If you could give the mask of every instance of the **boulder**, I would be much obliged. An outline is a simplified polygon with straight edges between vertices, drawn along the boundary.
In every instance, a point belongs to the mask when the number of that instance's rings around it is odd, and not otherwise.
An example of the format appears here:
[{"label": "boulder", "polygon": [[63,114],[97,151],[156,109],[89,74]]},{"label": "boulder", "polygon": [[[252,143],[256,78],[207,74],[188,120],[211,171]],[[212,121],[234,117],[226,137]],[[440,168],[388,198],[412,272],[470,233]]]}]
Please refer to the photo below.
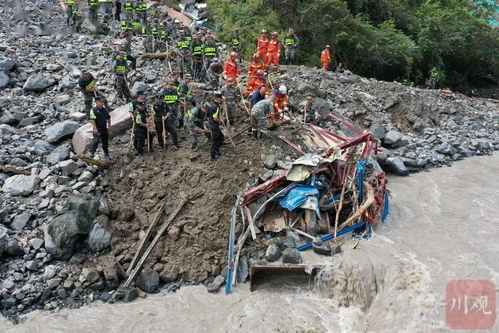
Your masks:
[{"label": "boulder", "polygon": [[332,251],[329,243],[327,242],[322,242],[320,243],[314,242],[312,243],[313,251],[316,253],[323,255],[330,256]]},{"label": "boulder", "polygon": [[50,165],[54,165],[68,158],[70,154],[70,147],[66,145],[62,145],[53,150],[46,158],[46,162],[50,164]]},{"label": "boulder", "polygon": [[225,278],[221,275],[218,275],[212,282],[208,284],[207,288],[208,292],[213,293],[217,292],[225,282]]},{"label": "boulder", "polygon": [[160,274],[160,278],[161,282],[166,283],[170,283],[175,282],[178,278],[178,274],[176,273],[174,273],[167,269],[164,269]]},{"label": "boulder", "polygon": [[300,252],[296,249],[291,248],[287,248],[283,251],[282,258],[282,262],[284,263],[297,264],[301,264],[303,261]]},{"label": "boulder", "polygon": [[149,88],[147,84],[143,82],[138,81],[134,83],[131,90],[132,97],[136,97],[139,91],[146,92],[148,89]]},{"label": "boulder", "polygon": [[90,284],[97,282],[100,280],[100,276],[99,273],[96,268],[90,267],[84,267],[81,272],[81,276],[85,279],[84,280]]},{"label": "boulder", "polygon": [[51,78],[46,77],[41,74],[34,74],[29,77],[26,81],[23,86],[24,91],[42,92],[54,84],[55,84],[55,80]]},{"label": "boulder", "polygon": [[[127,104],[116,109],[110,113],[111,117],[112,128],[110,132],[110,138],[120,134],[124,132],[131,127],[131,119],[128,106]],[[90,148],[93,142],[93,136],[92,125],[89,123],[77,129],[77,131],[74,134],[72,140],[74,151],[78,154],[83,154],[87,152]]]},{"label": "boulder", "polygon": [[36,140],[34,144],[35,149],[42,153],[43,154],[48,153],[54,150],[55,148],[55,146],[44,140]]},{"label": "boulder", "polygon": [[109,265],[104,268],[103,271],[104,276],[106,285],[109,289],[113,289],[117,288],[119,284],[119,280],[117,271],[115,265]]},{"label": "boulder", "polygon": [[1,110],[0,111],[0,124],[13,124],[17,122],[17,118],[9,111],[4,109]]},{"label": "boulder", "polygon": [[16,129],[6,124],[1,124],[0,127],[0,135],[3,136],[7,136],[15,133],[16,131]]},{"label": "boulder", "polygon": [[277,261],[281,256],[281,251],[278,245],[274,243],[271,243],[268,247],[266,251],[265,257],[267,261],[272,262]]},{"label": "boulder", "polygon": [[26,212],[15,216],[10,226],[11,229],[17,231],[24,229],[24,228],[31,218],[31,214],[32,215],[30,212]]},{"label": "boulder", "polygon": [[78,169],[78,164],[72,160],[66,160],[61,162],[57,165],[61,170],[61,171],[64,176],[70,176],[75,171]]},{"label": "boulder", "polygon": [[5,249],[3,250],[7,253],[12,256],[21,256],[25,254],[25,253],[19,242],[15,239],[11,238],[10,240],[9,238],[5,244]]},{"label": "boulder", "polygon": [[151,293],[155,292],[159,286],[159,274],[154,270],[150,268],[146,268],[141,271],[136,281],[136,284],[138,288],[146,292]]},{"label": "boulder", "polygon": [[0,257],[1,257],[5,249],[5,245],[8,239],[8,237],[7,228],[0,224]]},{"label": "boulder", "polygon": [[71,120],[68,120],[55,124],[45,130],[44,133],[49,143],[53,143],[58,141],[65,137],[72,135],[78,129],[79,123]]},{"label": "boulder", "polygon": [[384,144],[389,146],[391,145],[395,145],[398,141],[402,139],[403,136],[404,135],[399,132],[394,130],[392,130],[387,133],[386,134],[384,138]]},{"label": "boulder", "polygon": [[17,64],[16,60],[11,59],[7,59],[3,58],[5,59],[0,59],[0,71],[10,72]]},{"label": "boulder", "polygon": [[99,224],[95,224],[90,232],[88,236],[88,246],[93,252],[97,252],[101,251],[105,249],[110,245],[111,239],[111,234],[106,230],[102,228]]},{"label": "boulder", "polygon": [[396,175],[402,176],[406,176],[409,174],[409,170],[408,170],[400,157],[390,157],[388,158],[387,158],[384,166],[386,170]]},{"label": "boulder", "polygon": [[385,128],[382,126],[378,126],[376,127],[375,127],[370,130],[373,136],[374,137],[378,139],[382,140],[385,138],[386,132]]},{"label": "boulder", "polygon": [[17,175],[9,177],[5,181],[3,187],[3,191],[15,195],[27,196],[32,194],[37,187],[40,180],[38,176]]},{"label": "boulder", "polygon": [[0,89],[2,89],[8,86],[9,82],[10,82],[10,78],[5,72],[1,71],[0,72]]},{"label": "boulder", "polygon": [[40,249],[44,242],[42,239],[38,238],[34,238],[29,240],[29,243],[33,249],[37,250]]},{"label": "boulder", "polygon": [[277,157],[274,155],[267,155],[263,158],[263,162],[262,160],[264,166],[269,169],[273,169],[275,166],[277,162]]}]

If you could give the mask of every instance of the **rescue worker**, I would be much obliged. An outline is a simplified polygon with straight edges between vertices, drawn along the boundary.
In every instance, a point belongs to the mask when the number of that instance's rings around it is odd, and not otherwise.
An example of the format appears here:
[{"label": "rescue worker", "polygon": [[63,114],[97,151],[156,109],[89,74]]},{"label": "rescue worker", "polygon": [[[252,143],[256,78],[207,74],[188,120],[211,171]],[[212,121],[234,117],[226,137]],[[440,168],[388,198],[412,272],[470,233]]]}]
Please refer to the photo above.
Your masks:
[{"label": "rescue worker", "polygon": [[188,74],[186,74],[183,79],[184,80],[180,82],[178,89],[178,93],[180,102],[180,111],[179,124],[179,128],[183,127],[184,123],[184,116],[187,110],[190,103],[193,103],[191,94],[190,94],[188,85],[191,81],[192,77]]},{"label": "rescue worker", "polygon": [[204,52],[204,63],[203,67],[204,71],[202,76],[207,80],[209,80],[208,75],[208,70],[213,62],[215,58],[216,60],[218,56],[218,49],[216,44],[213,38],[213,36],[209,35],[207,35],[205,40],[203,54]]},{"label": "rescue worker", "polygon": [[179,62],[181,74],[189,73],[191,69],[191,44],[183,32],[179,32],[179,38],[177,41],[176,45],[178,53],[180,57],[180,64]]},{"label": "rescue worker", "polygon": [[268,49],[266,67],[270,67],[273,66],[276,68],[280,67],[279,66],[280,48],[281,43],[278,38],[278,33],[276,32],[272,32],[271,36],[272,36],[271,40],[269,40],[268,45]]},{"label": "rescue worker", "polygon": [[242,54],[242,43],[243,41],[240,35],[238,30],[235,30],[231,40],[232,51],[237,53],[239,60],[240,65],[242,62],[242,58],[241,60]]},{"label": "rescue worker", "polygon": [[125,0],[123,5],[125,13],[125,18],[129,20],[133,18],[134,5],[133,1],[129,0]]},{"label": "rescue worker", "polygon": [[287,34],[284,38],[285,53],[285,57],[286,63],[291,64],[293,64],[294,61],[295,49],[299,45],[299,41],[292,28],[290,28]]},{"label": "rescue worker", "polygon": [[211,161],[216,160],[221,157],[220,149],[224,141],[224,136],[221,130],[220,126],[224,126],[224,122],[221,118],[221,103],[223,99],[223,95],[216,93],[213,100],[207,113],[208,124],[211,130],[212,142],[210,153],[211,153]]},{"label": "rescue worker", "polygon": [[257,103],[265,98],[266,90],[266,88],[265,87],[261,87],[260,89],[254,91],[251,96],[251,105],[253,106],[257,104]]},{"label": "rescue worker", "polygon": [[81,75],[78,81],[78,84],[83,94],[85,107],[85,112],[91,112],[93,100],[96,95],[96,80],[88,70],[83,70]]},{"label": "rescue worker", "polygon": [[145,103],[141,101],[136,101],[136,112],[134,117],[135,121],[135,146],[137,155],[142,155],[144,152],[145,143],[150,125],[147,121],[149,115],[147,112]]},{"label": "rescue worker", "polygon": [[131,96],[127,81],[127,77],[126,76],[128,72],[128,60],[125,52],[119,52],[114,61],[115,67],[115,86],[117,90],[118,97],[123,99],[124,98],[127,102],[131,100]]},{"label": "rescue worker", "polygon": [[160,34],[161,28],[159,23],[157,19],[155,20],[154,20],[150,30],[151,35],[152,47],[152,51],[155,52],[159,49],[160,39]]},{"label": "rescue worker", "polygon": [[306,103],[302,106],[301,112],[303,115],[302,120],[303,118],[306,123],[310,123],[315,125],[317,124],[318,114],[314,104],[312,96],[308,96],[306,99]]},{"label": "rescue worker", "polygon": [[105,102],[102,98],[98,97],[95,101],[96,106],[90,109],[90,120],[92,124],[93,132],[93,143],[92,147],[90,151],[90,155],[92,159],[100,143],[102,143],[102,148],[104,152],[106,160],[109,158],[108,142],[109,138],[109,132],[111,129],[111,118],[108,110],[105,106]]},{"label": "rescue worker", "polygon": [[236,62],[237,60],[237,53],[235,52],[231,52],[230,55],[230,59],[227,60],[224,64],[224,76],[226,84],[229,78],[231,78],[237,81],[237,79],[239,75],[239,69]]},{"label": "rescue worker", "polygon": [[440,75],[438,71],[434,66],[429,72],[428,87],[432,89],[436,89],[438,86],[440,78]]},{"label": "rescue worker", "polygon": [[128,32],[124,34],[124,41],[120,44],[124,47],[123,51],[126,52],[127,56],[127,58],[131,63],[131,67],[134,71],[136,68],[136,59],[132,54],[132,37],[131,33]]},{"label": "rescue worker", "polygon": [[178,90],[174,86],[174,82],[175,81],[171,80],[166,83],[165,88],[162,92],[163,98],[168,107],[168,112],[170,113],[168,117],[168,122],[164,124],[168,127],[166,129],[171,135],[175,146],[178,147],[176,127],[175,125],[177,121],[178,113],[178,109],[179,99]]},{"label": "rescue worker", "polygon": [[188,26],[187,28],[186,26],[184,27],[183,28],[183,32],[185,36],[185,37],[189,42],[190,44],[192,41],[192,36],[191,31]]},{"label": "rescue worker", "polygon": [[252,94],[253,92],[258,90],[263,87],[266,88],[266,82],[265,75],[263,70],[258,70],[258,71],[255,77],[250,78],[246,87],[246,91],[245,93],[246,97]]},{"label": "rescue worker", "polygon": [[99,26],[98,32],[105,35],[109,34],[110,30],[110,16],[106,14],[103,19],[102,23]]},{"label": "rescue worker", "polygon": [[262,31],[261,29],[261,35],[257,42],[257,47],[259,59],[260,57],[265,65],[267,63],[267,59],[268,49],[269,40],[267,36],[267,30],[263,29]]},{"label": "rescue worker", "polygon": [[327,70],[330,62],[330,45],[326,45],[325,49],[321,52],[321,56],[322,70]]},{"label": "rescue worker", "polygon": [[73,25],[75,26],[75,31],[79,33],[81,32],[81,28],[83,23],[83,19],[80,8],[76,3],[72,8],[73,13],[72,16]]},{"label": "rescue worker", "polygon": [[72,20],[73,16],[73,8],[75,5],[75,0],[65,0],[65,9],[67,26],[69,27],[70,25],[70,20]]},{"label": "rescue worker", "polygon": [[148,5],[144,1],[140,0],[138,1],[137,1],[135,9],[139,15],[140,19],[143,24],[146,24],[147,22],[147,17]]},{"label": "rescue worker", "polygon": [[137,36],[141,34],[142,26],[139,16],[135,15],[131,21],[131,29],[134,35]]},{"label": "rescue worker", "polygon": [[220,78],[223,74],[224,68],[221,62],[219,62],[218,58],[214,58],[209,67],[207,71],[207,89],[210,90],[216,90],[219,88],[220,82]]},{"label": "rescue worker", "polygon": [[274,96],[269,94],[266,98],[260,101],[254,105],[251,110],[251,120],[252,132],[255,138],[260,138],[267,133],[268,129],[268,123],[267,119],[269,115],[273,112],[274,108]]},{"label": "rescue worker", "polygon": [[280,119],[281,115],[281,113],[289,111],[288,104],[288,102],[287,87],[283,85],[280,85],[278,90],[273,92],[274,98],[274,112],[270,114],[270,118],[274,120]]},{"label": "rescue worker", "polygon": [[193,36],[192,47],[193,72],[193,76],[195,81],[201,81],[201,79],[203,75],[203,60],[204,46],[202,41],[201,40],[200,35],[197,34]]},{"label": "rescue worker", "polygon": [[185,117],[185,123],[190,135],[191,141],[191,149],[196,150],[198,146],[198,133],[204,133],[208,141],[210,138],[210,130],[206,129],[204,125],[207,113],[210,107],[210,103],[206,102],[199,106],[194,107],[188,111]]},{"label": "rescue worker", "polygon": [[144,25],[143,23],[141,29],[141,33],[143,40],[143,45],[146,53],[151,53],[153,52],[152,47],[152,37],[148,26],[146,22]]},{"label": "rescue worker", "polygon": [[262,70],[262,73],[264,69],[265,69],[260,57],[259,57],[258,53],[256,53],[252,56],[252,60],[248,66],[248,73],[249,79],[257,77],[257,74],[259,70]]},{"label": "rescue worker", "polygon": [[121,14],[122,8],[121,0],[116,0],[115,5],[115,12],[114,17],[115,21],[120,21]]},{"label": "rescue worker", "polygon": [[180,84],[180,73],[176,72],[175,71],[172,75],[173,88],[176,89],[177,93],[179,92]]},{"label": "rescue worker", "polygon": [[164,138],[166,138],[167,129],[166,121],[168,120],[169,110],[168,105],[164,101],[162,94],[157,94],[154,99],[154,103],[151,107],[150,115],[154,117],[154,121],[158,143],[161,148],[164,148],[165,145]]},{"label": "rescue worker", "polygon": [[229,78],[226,85],[221,88],[221,93],[224,99],[224,103],[227,110],[227,114],[230,124],[234,125],[237,115],[237,109],[238,105],[241,100],[241,95],[240,91],[237,87],[237,83],[233,78]]},{"label": "rescue worker", "polygon": [[98,0],[88,0],[89,14],[89,20],[92,22],[97,22],[98,20],[98,14],[99,4]]}]

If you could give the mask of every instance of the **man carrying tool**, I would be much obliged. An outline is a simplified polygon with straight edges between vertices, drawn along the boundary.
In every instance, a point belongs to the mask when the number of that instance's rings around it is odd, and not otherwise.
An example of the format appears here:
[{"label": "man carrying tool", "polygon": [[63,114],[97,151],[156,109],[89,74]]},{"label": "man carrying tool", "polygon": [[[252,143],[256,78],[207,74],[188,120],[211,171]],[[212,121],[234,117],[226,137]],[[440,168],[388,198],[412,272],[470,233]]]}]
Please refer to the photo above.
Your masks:
[{"label": "man carrying tool", "polygon": [[193,73],[194,80],[199,81],[201,81],[203,70],[203,60],[204,46],[203,42],[202,42],[199,34],[196,34],[193,36],[192,47]]},{"label": "man carrying tool", "polygon": [[278,38],[278,33],[276,32],[272,32],[271,36],[272,36],[271,40],[269,40],[268,45],[268,49],[266,67],[269,68],[272,66],[277,69],[279,66],[279,60],[281,48],[281,43],[279,39]]},{"label": "man carrying tool", "polygon": [[329,66],[330,60],[330,45],[326,45],[325,49],[321,52],[321,58],[320,58],[322,65],[322,70],[327,70]]},{"label": "man carrying tool", "polygon": [[268,124],[267,117],[273,112],[274,108],[274,95],[267,95],[267,97],[254,105],[251,110],[251,123],[253,136],[258,139],[267,133],[268,128]]},{"label": "man carrying tool", "polygon": [[214,58],[210,65],[207,71],[207,89],[210,90],[216,90],[219,88],[220,82],[220,77],[223,73],[223,66],[221,62],[219,62],[218,58]]},{"label": "man carrying tool", "polygon": [[262,59],[264,64],[268,63],[267,62],[267,57],[269,40],[267,36],[267,30],[263,29],[262,31],[261,29],[261,35],[257,42],[257,46],[258,54],[259,58]]},{"label": "man carrying tool", "polygon": [[85,112],[91,112],[93,100],[96,95],[96,82],[94,78],[91,73],[87,70],[83,70],[80,77],[78,81],[79,86],[83,94],[85,107]]},{"label": "man carrying tool", "polygon": [[148,5],[144,1],[140,0],[138,2],[137,0],[136,6],[135,8],[139,15],[142,23],[145,24],[147,23],[147,17]]},{"label": "man carrying tool", "polygon": [[224,122],[221,118],[221,105],[223,98],[222,94],[216,93],[213,100],[207,113],[208,122],[211,132],[212,136],[211,155],[211,161],[216,160],[220,158],[221,154],[220,149],[224,141],[224,136],[221,130],[220,126],[224,126]]},{"label": "man carrying tool", "polygon": [[116,57],[114,62],[115,66],[115,79],[114,81],[117,92],[119,98],[124,99],[128,102],[131,100],[131,96],[129,88],[127,76],[128,70],[128,60],[125,52],[120,52]]},{"label": "man carrying tool", "polygon": [[316,124],[318,117],[317,111],[314,105],[313,99],[311,95],[306,98],[306,102],[301,111],[302,111],[303,115],[302,119],[303,119],[305,123]]},{"label": "man carrying tool", "polygon": [[72,12],[73,12],[72,17],[73,25],[75,26],[75,30],[78,34],[79,33],[81,32],[81,28],[83,23],[83,19],[80,7],[76,4],[73,6],[72,7]]},{"label": "man carrying tool", "polygon": [[97,107],[91,108],[90,113],[90,119],[92,124],[93,130],[93,138],[94,140],[93,145],[90,151],[90,157],[93,158],[96,151],[100,143],[102,142],[102,148],[104,152],[106,159],[109,159],[109,152],[108,148],[109,132],[111,129],[111,118],[108,110],[105,106],[105,101],[101,97],[97,97],[95,101]]},{"label": "man carrying tool", "polygon": [[237,53],[235,52],[231,52],[230,55],[230,59],[227,60],[224,64],[224,75],[225,81],[227,84],[227,80],[231,78],[235,80],[237,83],[237,79],[239,75],[239,69],[236,62],[237,60]]},{"label": "man carrying tool", "polygon": [[164,103],[163,95],[158,93],[155,97],[153,105],[151,106],[151,110],[150,115],[154,116],[154,120],[157,138],[159,144],[162,149],[164,149],[166,142],[165,142],[167,130],[167,126],[166,123],[168,119],[169,111],[168,105]]},{"label": "man carrying tool", "polygon": [[288,29],[288,34],[284,37],[285,55],[285,59],[287,64],[293,64],[294,60],[295,48],[298,47],[299,41],[292,28]]},{"label": "man carrying tool", "polygon": [[183,79],[184,80],[180,82],[178,89],[178,93],[180,101],[180,107],[179,128],[183,127],[184,121],[184,116],[188,108],[188,104],[192,102],[192,98],[190,93],[188,84],[190,83],[192,78],[190,74],[185,74]]},{"label": "man carrying tool", "polygon": [[125,13],[125,18],[129,20],[132,19],[133,15],[134,5],[132,0],[128,0],[124,1],[123,5]]},{"label": "man carrying tool", "polygon": [[69,27],[70,25],[70,21],[73,17],[73,8],[75,5],[75,0],[65,0],[65,9],[67,26]]},{"label": "man carrying tool", "polygon": [[258,71],[260,70],[264,71],[264,66],[258,53],[256,53],[252,56],[252,60],[248,66],[248,75],[249,79],[256,78],[257,76]]},{"label": "man carrying tool", "polygon": [[179,38],[177,41],[176,45],[178,53],[180,57],[180,61],[179,65],[180,67],[181,75],[188,73],[191,71],[191,44],[184,34],[184,32],[180,32],[179,34]]},{"label": "man carrying tool", "polygon": [[[135,116],[137,113],[137,103],[140,102],[146,103],[146,96],[145,92],[141,91],[138,91],[136,95],[136,99],[132,101],[132,102],[128,104],[129,108],[130,116],[132,120],[132,132],[134,135],[135,121]],[[134,137],[132,141],[133,143],[133,147],[136,148],[137,144],[136,137]]]},{"label": "man carrying tool", "polygon": [[235,123],[237,112],[237,107],[241,99],[241,95],[240,91],[237,87],[237,84],[235,80],[231,78],[229,78],[226,85],[221,88],[221,93],[224,99],[224,111],[227,111],[226,117],[227,116],[230,124],[234,125]]},{"label": "man carrying tool", "polygon": [[278,90],[277,90],[273,92],[274,98],[274,112],[271,113],[269,117],[273,120],[277,120],[281,118],[281,113],[289,111],[288,104],[287,86],[281,85]]},{"label": "man carrying tool", "polygon": [[167,128],[165,129],[171,134],[175,147],[178,148],[178,144],[176,128],[175,124],[178,116],[178,109],[179,97],[177,89],[175,89],[173,80],[166,82],[165,88],[162,93],[163,98],[168,108],[168,120],[165,124]]},{"label": "man carrying tool", "polygon": [[143,23],[141,29],[141,33],[143,40],[143,45],[146,53],[151,53],[153,52],[152,47],[152,38],[150,30],[147,24],[148,23]]},{"label": "man carrying tool", "polygon": [[242,43],[243,41],[240,35],[238,30],[235,30],[231,40],[232,51],[237,53],[239,60],[240,65],[242,62],[242,58],[241,60],[242,54]]},{"label": "man carrying tool", "polygon": [[89,14],[89,19],[94,25],[98,20],[98,14],[99,4],[98,0],[88,0]]},{"label": "man carrying tool", "polygon": [[193,108],[188,111],[185,117],[185,123],[190,135],[191,141],[191,149],[196,150],[198,145],[198,133],[204,133],[208,141],[210,138],[210,130],[206,129],[204,125],[204,122],[206,118],[206,115],[211,106],[210,103],[207,102]]},{"label": "man carrying tool", "polygon": [[135,148],[136,148],[137,155],[141,155],[144,153],[145,141],[148,136],[148,129],[150,125],[147,121],[148,116],[149,116],[147,112],[145,103],[141,101],[137,101],[136,104],[137,110],[134,118],[135,122],[135,140],[136,144]]}]

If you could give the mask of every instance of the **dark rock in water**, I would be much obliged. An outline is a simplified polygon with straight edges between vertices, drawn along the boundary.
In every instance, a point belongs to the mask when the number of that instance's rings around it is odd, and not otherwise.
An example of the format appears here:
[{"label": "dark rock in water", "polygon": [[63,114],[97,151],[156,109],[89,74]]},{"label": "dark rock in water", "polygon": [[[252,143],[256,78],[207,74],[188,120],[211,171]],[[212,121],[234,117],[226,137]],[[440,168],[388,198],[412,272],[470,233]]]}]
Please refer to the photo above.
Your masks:
[{"label": "dark rock in water", "polygon": [[277,261],[281,256],[281,251],[279,247],[276,243],[271,243],[268,247],[266,251],[265,257],[267,261],[272,262]]},{"label": "dark rock in water", "polygon": [[104,267],[103,272],[106,283],[107,288],[111,289],[115,289],[119,284],[119,280],[117,271],[115,265]]},{"label": "dark rock in water", "polygon": [[27,79],[23,86],[24,91],[42,92],[54,84],[55,84],[55,80],[46,77],[41,74],[34,74]]},{"label": "dark rock in water", "polygon": [[303,261],[300,252],[296,249],[288,248],[283,251],[282,256],[282,262],[284,263],[297,264],[301,264]]},{"label": "dark rock in water", "polygon": [[237,283],[245,283],[249,275],[249,265],[248,261],[247,256],[242,256],[239,261],[236,274],[237,274],[236,279]]},{"label": "dark rock in water", "polygon": [[153,293],[156,291],[159,286],[159,275],[157,272],[150,268],[146,268],[142,270],[142,271],[139,275],[136,281],[136,284],[138,288],[144,291],[149,293]]},{"label": "dark rock in water", "polygon": [[331,254],[331,248],[329,242],[321,242],[320,244],[315,242],[312,243],[313,251],[316,253],[323,255],[330,256]]},{"label": "dark rock in water", "polygon": [[123,291],[123,300],[126,304],[127,303],[134,301],[138,296],[138,292],[136,288],[128,288],[124,290]]},{"label": "dark rock in water", "polygon": [[56,124],[46,129],[45,129],[44,133],[46,137],[46,139],[49,143],[53,143],[58,141],[62,139],[75,133],[79,126],[79,123],[71,120],[67,120]]},{"label": "dark rock in water", "polygon": [[333,248],[332,253],[332,255],[335,255],[341,253],[342,251],[341,245],[337,245]]},{"label": "dark rock in water", "polygon": [[207,287],[208,292],[213,293],[217,292],[225,282],[225,278],[221,275],[219,275],[212,281],[214,282],[209,283]]},{"label": "dark rock in water", "polygon": [[394,174],[401,176],[405,176],[409,175],[409,171],[404,164],[402,160],[398,157],[388,157],[386,161],[384,168],[388,171]]},{"label": "dark rock in water", "polygon": [[171,272],[166,269],[159,274],[159,275],[161,282],[162,282],[166,284],[174,282],[178,279],[178,274]]},{"label": "dark rock in water", "polygon": [[112,298],[111,294],[108,293],[108,292],[104,292],[100,295],[99,299],[104,302],[108,302]]}]

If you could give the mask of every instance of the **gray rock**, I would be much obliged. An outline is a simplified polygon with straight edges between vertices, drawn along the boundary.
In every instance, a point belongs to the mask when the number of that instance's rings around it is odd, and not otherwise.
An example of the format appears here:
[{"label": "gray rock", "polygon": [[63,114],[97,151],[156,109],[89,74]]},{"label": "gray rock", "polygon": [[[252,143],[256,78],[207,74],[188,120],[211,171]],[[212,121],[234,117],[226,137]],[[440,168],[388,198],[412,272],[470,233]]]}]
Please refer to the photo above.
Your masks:
[{"label": "gray rock", "polygon": [[300,264],[304,261],[303,260],[300,253],[297,249],[289,248],[288,248],[283,251],[282,258],[282,262],[285,263],[296,264]]},{"label": "gray rock", "polygon": [[331,248],[329,243],[327,242],[322,242],[320,243],[314,242],[312,243],[313,251],[316,253],[323,255],[330,256],[331,254]]},{"label": "gray rock", "polygon": [[138,288],[146,292],[151,293],[155,292],[159,286],[159,275],[157,272],[150,268],[146,268],[142,270],[142,271],[139,275],[136,281],[136,284]]},{"label": "gray rock", "polygon": [[46,137],[48,142],[53,143],[58,141],[65,137],[72,135],[79,127],[79,123],[71,120],[67,120],[53,125],[45,130],[44,133]]},{"label": "gray rock", "polygon": [[385,128],[382,126],[378,126],[371,129],[372,136],[378,139],[382,140],[385,138],[386,132]]},{"label": "gray rock", "polygon": [[45,119],[40,115],[32,117],[24,118],[19,122],[19,126],[22,127],[24,127],[36,124],[41,122]]},{"label": "gray rock", "polygon": [[33,271],[37,271],[39,266],[40,262],[39,260],[28,260],[30,261],[26,261],[25,266],[28,270]]},{"label": "gray rock", "polygon": [[58,271],[58,268],[54,265],[49,265],[45,267],[43,277],[44,275],[45,280],[47,281],[55,277]]},{"label": "gray rock", "polygon": [[272,262],[277,261],[281,256],[281,251],[278,245],[274,243],[271,243],[268,247],[266,251],[265,257],[267,261]]},{"label": "gray rock", "polygon": [[385,169],[390,172],[397,175],[402,176],[407,176],[409,173],[408,169],[407,169],[402,160],[400,157],[390,157],[386,159]]},{"label": "gray rock", "polygon": [[0,89],[2,89],[8,86],[10,81],[10,77],[5,73],[2,71],[0,71]]},{"label": "gray rock", "polygon": [[61,81],[61,83],[62,87],[68,89],[72,89],[76,87],[77,83],[75,80],[74,80],[69,76],[64,76]]},{"label": "gray rock", "polygon": [[262,161],[264,166],[269,169],[273,169],[276,165],[277,161],[277,157],[274,155],[266,155]]},{"label": "gray rock", "polygon": [[30,212],[26,212],[15,216],[10,226],[11,228],[12,229],[18,231],[24,229],[24,228],[31,218],[32,214]]},{"label": "gray rock", "polygon": [[1,257],[5,249],[5,243],[7,242],[8,238],[7,228],[0,224],[0,257]]},{"label": "gray rock", "polygon": [[15,175],[6,179],[3,186],[3,191],[7,193],[11,193],[13,195],[18,195],[27,196],[32,194],[37,187],[40,180],[38,176]]},{"label": "gray rock", "polygon": [[94,177],[92,173],[90,171],[86,170],[79,176],[78,181],[86,183],[88,183],[92,181]]},{"label": "gray rock", "polygon": [[63,160],[67,159],[68,158],[70,154],[70,150],[69,146],[65,145],[63,145],[58,147],[53,151],[46,157],[46,161],[51,165],[54,165],[58,163]]},{"label": "gray rock", "polygon": [[136,288],[128,288],[124,290],[123,291],[123,300],[126,304],[127,303],[134,301],[138,296],[138,292]]},{"label": "gray rock", "polygon": [[174,282],[178,279],[178,274],[177,274],[165,269],[165,270],[162,271],[159,276],[160,276],[161,283],[162,282],[166,284]]},{"label": "gray rock", "polygon": [[61,162],[57,165],[61,170],[62,174],[65,176],[69,176],[78,169],[78,164],[72,160],[66,160]]},{"label": "gray rock", "polygon": [[94,252],[98,252],[103,250],[110,246],[111,239],[111,235],[108,231],[104,229],[99,225],[95,224],[90,232],[88,236],[88,245],[90,249]]},{"label": "gray rock", "polygon": [[29,243],[33,249],[37,250],[40,249],[44,242],[42,239],[38,238],[33,238],[29,240]]},{"label": "gray rock", "polygon": [[404,135],[399,132],[394,130],[392,130],[387,133],[386,134],[384,138],[384,144],[389,146],[392,145],[393,145],[403,138],[402,137]]},{"label": "gray rock", "polygon": [[6,110],[0,110],[0,124],[13,124],[17,122],[17,120],[16,118],[10,111]]},{"label": "gray rock", "polygon": [[20,244],[17,240],[10,238],[5,244],[5,252],[12,256],[21,256],[25,254],[25,253]]},{"label": "gray rock", "polygon": [[97,270],[98,269],[96,269],[92,267],[84,267],[81,272],[81,275],[85,280],[86,281],[91,284],[96,282],[100,280],[100,276]]},{"label": "gray rock", "polygon": [[119,284],[119,280],[117,271],[115,267],[115,265],[111,265],[106,267],[103,269],[104,278],[105,278],[106,285],[109,289],[113,289],[117,288]]},{"label": "gray rock", "polygon": [[6,124],[1,124],[0,127],[0,134],[3,136],[8,136],[14,134],[16,131],[16,129]]},{"label": "gray rock", "polygon": [[0,71],[4,70],[2,71],[8,72],[12,70],[16,65],[17,63],[17,61],[12,59],[7,59],[3,58],[5,59],[0,59]]},{"label": "gray rock", "polygon": [[214,282],[209,283],[207,287],[208,292],[213,293],[217,292],[225,282],[225,278],[221,275],[219,275],[212,281]]},{"label": "gray rock", "polygon": [[437,149],[437,153],[438,152],[444,155],[451,156],[452,156],[457,152],[455,148],[448,142],[442,142]]},{"label": "gray rock", "polygon": [[46,77],[41,74],[34,74],[27,79],[23,86],[24,91],[42,92],[54,84],[55,84],[55,80],[51,78]]},{"label": "gray rock", "polygon": [[34,144],[35,149],[39,151],[44,154],[53,151],[56,147],[44,140],[36,140]]},{"label": "gray rock", "polygon": [[132,96],[135,97],[137,96],[137,92],[142,91],[142,92],[146,92],[148,89],[149,88],[147,84],[146,83],[137,81],[133,85],[131,91]]}]

